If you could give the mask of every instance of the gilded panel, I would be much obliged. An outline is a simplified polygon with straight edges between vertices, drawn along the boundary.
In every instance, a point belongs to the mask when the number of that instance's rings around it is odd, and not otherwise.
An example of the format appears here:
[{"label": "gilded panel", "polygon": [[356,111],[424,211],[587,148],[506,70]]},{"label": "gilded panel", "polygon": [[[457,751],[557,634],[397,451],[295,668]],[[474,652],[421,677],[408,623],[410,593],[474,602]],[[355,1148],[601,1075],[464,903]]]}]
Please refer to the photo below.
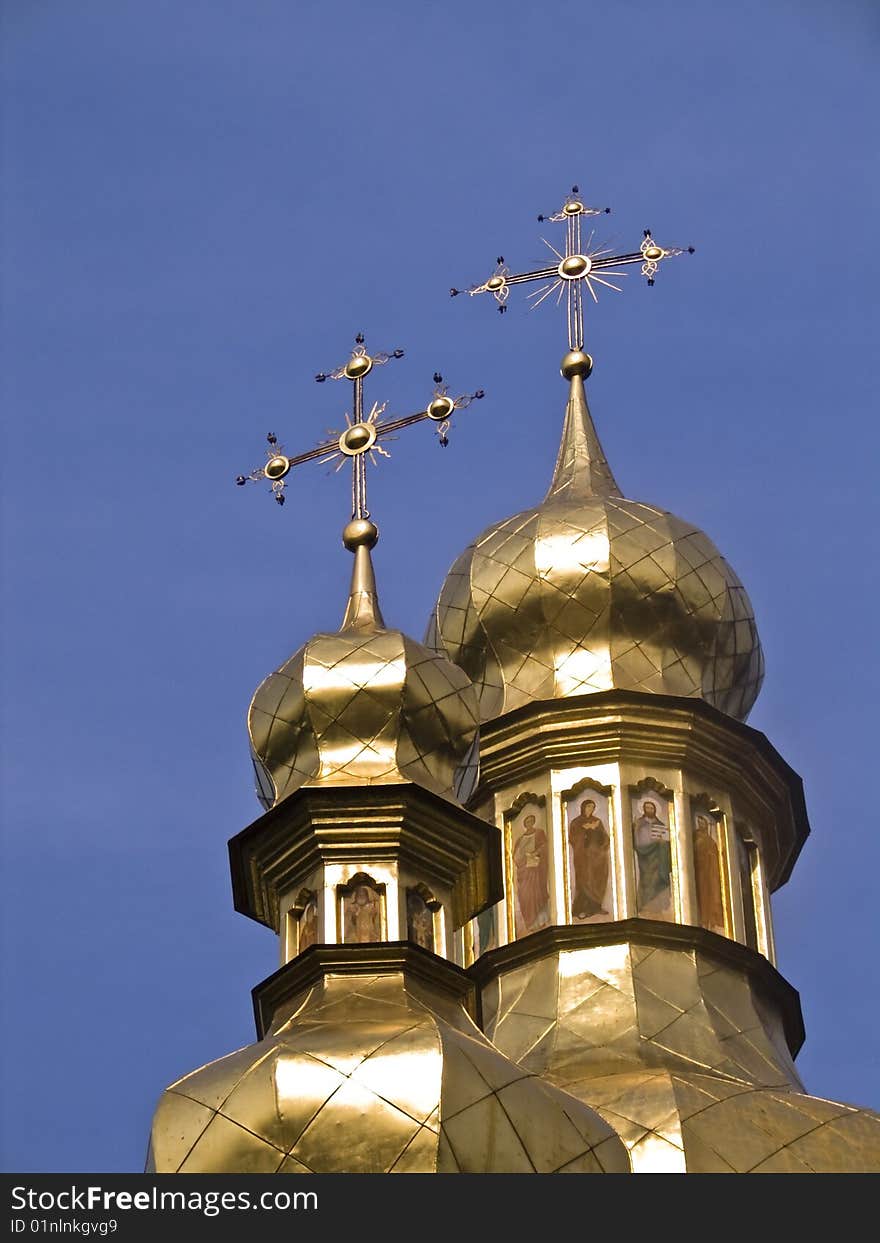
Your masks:
[{"label": "gilded panel", "polygon": [[690,952],[653,947],[643,954],[633,954],[633,977],[636,999],[641,991],[646,990],[670,1003],[683,1013],[702,1002],[702,991],[696,967],[696,956]]},{"label": "gilded panel", "polygon": [[441,1174],[462,1172],[454,1153],[444,1132],[441,1131],[438,1141],[436,1172]]},{"label": "gilded panel", "polygon": [[286,1148],[290,1149],[325,1103],[346,1080],[345,1070],[334,1067],[311,1053],[287,1051],[283,1043],[277,1055],[272,1059],[274,1075],[274,1105],[287,1137]]},{"label": "gilded panel", "polygon": [[497,1097],[504,1112],[509,1119],[533,1166],[538,1173],[550,1173],[560,1169],[592,1150],[596,1137],[595,1132],[589,1136],[582,1135],[572,1121],[560,1126],[558,1120],[558,1103],[547,1087],[533,1080],[521,1080],[498,1090]]},{"label": "gilded panel", "polygon": [[154,1116],[151,1148],[160,1152],[164,1161],[173,1169],[177,1169],[185,1159],[189,1151],[215,1115],[214,1110],[184,1095],[168,1089],[161,1099]]},{"label": "gilded panel", "polygon": [[491,1094],[442,1123],[442,1130],[450,1146],[459,1170],[464,1173],[484,1173],[500,1169],[510,1173],[534,1173],[534,1167],[510,1120],[495,1095]]},{"label": "gilded panel", "polygon": [[[846,1173],[876,1173],[880,1168],[880,1118],[871,1111],[850,1109],[843,1115],[806,1134],[789,1145],[786,1150],[812,1170]],[[765,1172],[759,1166],[755,1172]]]},{"label": "gilded panel", "polygon": [[252,1067],[256,1059],[253,1047],[247,1047],[231,1053],[188,1074],[170,1085],[168,1090],[182,1094],[215,1111],[220,1106],[239,1081]]},{"label": "gilded panel", "polygon": [[[411,1117],[352,1079],[347,1079],[325,1104],[297,1142],[291,1154],[311,1168],[330,1173],[382,1173],[395,1162],[420,1128]],[[369,1126],[352,1126],[352,1119],[369,1118]]]},{"label": "gilded panel", "polygon": [[756,1122],[751,1093],[736,1097],[691,1118],[685,1125],[686,1142],[689,1134],[695,1134],[702,1142],[715,1151],[738,1173],[748,1173],[785,1144],[784,1138],[766,1130]]},{"label": "gilded panel", "polygon": [[[589,1091],[597,1109],[605,1116],[612,1112],[617,1118],[625,1120],[635,1128],[644,1131],[668,1132],[671,1120],[677,1117],[676,1100],[670,1077],[662,1072],[639,1071],[600,1077],[590,1081]],[[674,1140],[680,1147],[680,1138]]]},{"label": "gilded panel", "polygon": [[565,986],[562,1009],[566,1009],[565,1000],[579,997],[582,986],[580,978],[584,975],[590,976],[618,990],[631,999],[633,995],[633,965],[637,958],[638,946],[631,946],[626,940],[611,944],[576,950],[563,951],[559,954],[558,968],[561,979],[572,982]]},{"label": "gilded panel", "polygon": [[495,1091],[504,1087],[511,1083],[528,1077],[524,1070],[482,1038],[476,1039],[463,1032],[457,1032],[450,1036],[449,1045],[455,1043],[462,1051],[491,1091]]},{"label": "gilded panel", "polygon": [[288,1120],[283,1120],[276,1096],[276,1062],[270,1047],[264,1056],[240,1081],[223,1103],[221,1110],[224,1116],[283,1151],[290,1147]]},{"label": "gilded panel", "polygon": [[184,1174],[210,1173],[227,1163],[241,1173],[252,1174],[276,1173],[285,1157],[285,1153],[219,1114],[215,1114],[212,1120],[177,1171]]},{"label": "gilded panel", "polygon": [[559,1168],[556,1172],[562,1174],[600,1173],[605,1172],[611,1172],[605,1170],[601,1160],[600,1149],[588,1152]]},{"label": "gilded panel", "polygon": [[388,1171],[392,1174],[423,1173],[436,1173],[438,1143],[436,1134],[428,1127],[422,1126]]},{"label": "gilded panel", "polygon": [[720,810],[706,794],[691,797],[691,835],[697,914],[699,925],[721,935],[731,935],[730,902],[725,855],[724,819]]},{"label": "gilded panel", "polygon": [[279,1174],[309,1174],[313,1172],[301,1162],[290,1156],[288,1156],[276,1172]]},{"label": "gilded panel", "polygon": [[351,1081],[362,1085],[418,1122],[423,1124],[435,1110],[440,1093],[443,1058],[434,1023],[427,1017],[421,1024],[398,1034],[383,1044],[360,1063],[351,1074]]},{"label": "gilded panel", "polygon": [[516,1012],[523,1014],[528,1014],[546,1020],[555,1018],[559,1008],[559,988],[560,984],[557,963],[553,958],[538,960],[525,972],[522,980],[523,986],[516,1000]]},{"label": "gilded panel", "polygon": [[548,964],[547,959],[541,959],[505,973],[498,977],[499,998],[498,1005],[498,1017],[499,1021],[516,1008],[520,998],[534,975],[546,971]]},{"label": "gilded panel", "polygon": [[294,1025],[283,1036],[283,1053],[304,1052],[314,1059],[322,1061],[346,1077],[350,1076],[361,1062],[377,1048],[400,1032],[416,1025],[421,1017],[404,1010],[402,1014],[391,1014],[379,1019],[370,1016],[368,1007],[361,1005],[360,999],[353,996],[349,1005],[347,1030],[342,1034],[344,1023],[342,1015],[338,1011],[326,1013],[323,1017],[312,1020],[310,1014],[302,1014]]},{"label": "gilded panel", "polygon": [[513,1012],[500,1021],[494,1028],[494,1040],[507,1057],[519,1062],[528,1070],[535,1073],[541,1073],[545,1064],[546,1053],[538,1057],[532,1056],[533,1051],[540,1045],[543,1050],[543,1043],[548,1036],[553,1040],[556,1027],[555,1020]]},{"label": "gilded panel", "polygon": [[648,1132],[631,1147],[630,1154],[634,1173],[665,1173],[669,1174],[685,1172],[685,1155],[680,1146],[672,1143],[664,1137],[654,1132]]},{"label": "gilded panel", "polygon": [[650,1049],[652,1059],[657,1065],[671,1064],[676,1057],[683,1063],[690,1063],[699,1068],[716,1069],[726,1061],[703,1005],[699,1005],[691,1011],[676,1018],[652,1037]]},{"label": "gilded panel", "polygon": [[553,1067],[568,1080],[585,1073],[606,1073],[613,1069],[623,1070],[629,1065],[640,1062],[642,1044],[631,1002],[617,991],[606,986],[593,995],[587,1003],[570,1011],[558,1025],[553,1053]]},{"label": "gilded panel", "polygon": [[481,1100],[491,1094],[492,1089],[465,1052],[465,1047],[457,1041],[451,1041],[444,1049],[443,1064],[443,1085],[442,1098],[444,1122],[465,1110],[475,1102]]}]

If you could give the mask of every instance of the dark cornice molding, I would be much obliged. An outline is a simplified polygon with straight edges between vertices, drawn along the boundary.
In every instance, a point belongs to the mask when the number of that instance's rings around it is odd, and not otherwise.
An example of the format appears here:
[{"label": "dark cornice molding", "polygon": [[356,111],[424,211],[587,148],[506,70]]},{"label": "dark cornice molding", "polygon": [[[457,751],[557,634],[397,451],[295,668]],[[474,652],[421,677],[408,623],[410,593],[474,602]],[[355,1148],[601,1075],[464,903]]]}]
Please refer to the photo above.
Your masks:
[{"label": "dark cornice molding", "polygon": [[440,880],[452,889],[452,920],[455,927],[503,897],[501,842],[498,829],[470,812],[412,783],[345,787],[304,787],[287,797],[228,842],[235,910],[279,931],[279,896],[305,881],[306,877],[323,863],[395,859],[416,870],[426,870],[426,879]]},{"label": "dark cornice molding", "polygon": [[472,1017],[476,1017],[477,985],[462,968],[410,942],[387,942],[364,945],[319,945],[311,947],[258,984],[252,991],[257,1037],[262,1040],[270,1028],[274,1016],[282,1005],[321,982],[327,974],[342,975],[386,975],[401,972],[404,978],[441,993],[449,1000],[461,1004]]}]

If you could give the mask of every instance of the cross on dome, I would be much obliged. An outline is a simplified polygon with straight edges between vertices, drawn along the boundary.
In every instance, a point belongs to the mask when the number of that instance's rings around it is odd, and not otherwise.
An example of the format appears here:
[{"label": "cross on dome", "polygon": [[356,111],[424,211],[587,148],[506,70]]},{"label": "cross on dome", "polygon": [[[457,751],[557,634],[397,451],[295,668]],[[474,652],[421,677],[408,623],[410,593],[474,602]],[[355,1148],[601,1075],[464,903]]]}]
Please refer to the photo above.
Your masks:
[{"label": "cross on dome", "polygon": [[435,424],[441,447],[447,446],[451,419],[455,411],[463,409],[484,396],[483,390],[455,397],[450,397],[440,372],[434,372],[435,392],[426,407],[409,415],[386,421],[381,420],[387,404],[374,402],[365,417],[363,389],[364,380],[374,367],[403,357],[404,350],[368,354],[363,334],[357,334],[353,351],[345,363],[328,373],[320,372],[315,377],[316,381],[347,379],[353,384],[352,414],[345,413],[346,428],[329,433],[331,438],[298,455],[287,455],[273,432],[267,435],[268,448],[266,464],[247,475],[238,475],[236,485],[243,486],[250,481],[269,480],[277,504],[284,505],[287,477],[293,468],[313,460],[324,463],[335,463],[335,470],[339,472],[349,460],[352,467],[352,520],[368,520],[366,473],[367,456],[375,466],[378,456],[390,456],[383,444],[403,429],[428,419]]},{"label": "cross on dome", "polygon": [[564,253],[542,238],[557,260],[552,265],[520,273],[511,273],[502,255],[497,258],[495,272],[485,281],[466,290],[451,288],[450,295],[491,293],[498,304],[499,313],[505,311],[510,289],[513,285],[538,283],[538,287],[529,294],[535,307],[556,292],[558,305],[566,296],[569,351],[581,354],[584,348],[583,287],[587,288],[594,301],[599,302],[594,283],[620,292],[621,288],[608,278],[624,278],[628,273],[617,269],[639,263],[648,284],[653,285],[660,264],[665,258],[694,252],[694,248],[664,247],[657,243],[649,229],[645,229],[642,243],[637,251],[613,254],[611,246],[594,246],[595,228],[590,233],[584,245],[582,241],[581,218],[610,213],[610,208],[594,208],[586,206],[580,195],[578,186],[574,185],[562,208],[550,216],[538,215],[538,222],[566,223],[566,240]]}]

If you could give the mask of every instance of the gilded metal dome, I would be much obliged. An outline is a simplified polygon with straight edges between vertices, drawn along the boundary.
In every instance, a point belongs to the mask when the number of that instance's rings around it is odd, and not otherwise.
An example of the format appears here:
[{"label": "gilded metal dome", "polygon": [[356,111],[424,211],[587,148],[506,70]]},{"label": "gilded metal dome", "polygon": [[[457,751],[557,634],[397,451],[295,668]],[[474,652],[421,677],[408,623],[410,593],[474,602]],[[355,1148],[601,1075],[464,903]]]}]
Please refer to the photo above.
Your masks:
[{"label": "gilded metal dome", "polygon": [[452,801],[466,800],[476,779],[479,713],[475,692],[465,674],[444,656],[426,648],[399,631],[386,628],[379,609],[370,552],[379,537],[375,525],[361,519],[346,526],[344,541],[355,557],[350,596],[340,632],[315,635],[258,688],[249,708],[248,723],[260,802],[268,809],[302,786],[394,784],[412,782]]},{"label": "gilded metal dome", "polygon": [[707,536],[691,524],[660,508],[623,498],[596,435],[583,389],[590,358],[572,354],[564,360],[563,373],[571,384],[564,429],[552,484],[543,503],[489,527],[461,554],[446,577],[425,642],[446,654],[468,674],[478,689],[481,720],[489,720],[526,703],[608,690],[613,688],[699,698],[743,721],[756,699],[763,677],[763,658],[752,607],[740,580]]}]

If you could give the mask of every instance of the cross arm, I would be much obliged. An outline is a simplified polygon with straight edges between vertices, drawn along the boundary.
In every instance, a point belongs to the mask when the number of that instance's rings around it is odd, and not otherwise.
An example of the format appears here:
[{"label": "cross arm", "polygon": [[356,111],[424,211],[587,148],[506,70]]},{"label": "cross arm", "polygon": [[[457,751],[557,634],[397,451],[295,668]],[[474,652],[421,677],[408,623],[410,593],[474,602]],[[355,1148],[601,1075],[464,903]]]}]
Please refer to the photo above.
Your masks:
[{"label": "cross arm", "polygon": [[465,292],[472,295],[488,292],[493,294],[497,299],[502,300],[506,298],[508,286],[516,284],[525,283],[537,280],[551,278],[557,275],[558,271],[556,266],[518,274],[510,274],[501,265],[495,274],[482,283],[463,291],[455,288],[450,290],[450,295],[454,297]]},{"label": "cross arm", "polygon": [[[484,390],[478,390],[473,393],[451,398],[444,392],[438,392],[426,408],[403,417],[377,425],[377,438],[387,437],[402,429],[426,420],[430,420],[441,425],[448,422],[454,412],[470,405],[472,401],[483,399]],[[441,434],[441,444],[443,439]]]}]

